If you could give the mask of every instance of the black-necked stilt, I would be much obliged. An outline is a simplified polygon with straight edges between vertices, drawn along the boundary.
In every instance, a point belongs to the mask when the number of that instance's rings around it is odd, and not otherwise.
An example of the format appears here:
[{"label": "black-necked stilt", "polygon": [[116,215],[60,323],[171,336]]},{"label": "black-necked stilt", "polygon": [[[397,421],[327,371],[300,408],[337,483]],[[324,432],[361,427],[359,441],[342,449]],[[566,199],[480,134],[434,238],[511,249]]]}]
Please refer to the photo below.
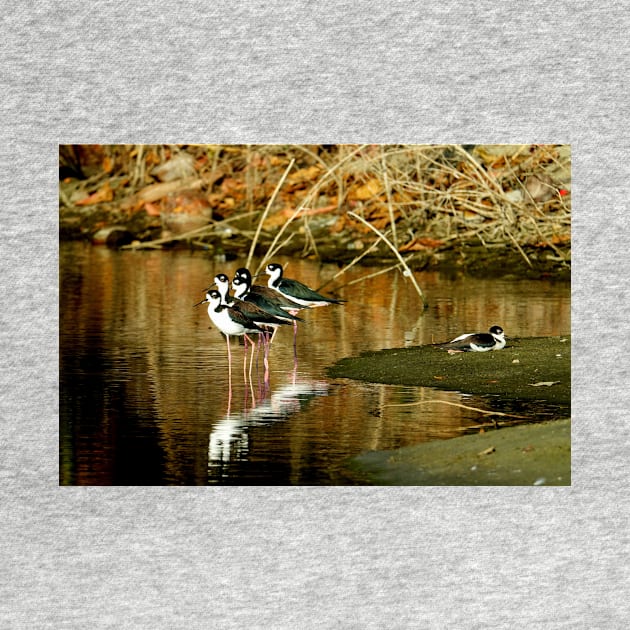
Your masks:
[{"label": "black-necked stilt", "polygon": [[[269,369],[268,355],[269,351],[269,345],[273,339],[277,328],[283,325],[290,325],[292,319],[294,324],[298,318],[284,311],[280,310],[281,316],[276,316],[252,302],[242,300],[229,295],[229,278],[224,274],[217,274],[214,279],[223,303],[237,310],[247,318],[252,321],[264,331],[261,340],[264,345],[263,361],[266,375]],[[245,348],[247,351],[247,342],[248,338],[244,336]],[[250,375],[253,361],[253,353],[250,362]],[[266,333],[272,333],[269,337]]]},{"label": "black-necked stilt", "polygon": [[275,290],[286,297],[305,307],[313,307],[326,306],[332,304],[342,304],[346,300],[339,300],[323,296],[297,280],[283,278],[283,269],[281,265],[276,263],[271,263],[266,266],[266,272],[270,277],[268,283],[268,287]]},{"label": "black-necked stilt", "polygon": [[281,325],[289,325],[291,319],[299,319],[280,309],[280,316],[273,314],[252,302],[246,301],[229,295],[230,284],[228,276],[224,274],[217,274],[214,279],[223,304],[235,309],[242,313],[246,317],[260,327],[265,327],[276,328]]},{"label": "black-necked stilt", "polygon": [[[253,342],[248,336],[248,334],[258,334],[266,332],[262,328],[246,316],[239,310],[223,303],[223,299],[219,291],[211,290],[206,293],[206,298],[194,306],[208,303],[208,314],[210,319],[217,329],[226,336],[228,359],[228,367],[229,381],[231,386],[231,359],[230,336],[242,336],[250,341],[253,346]],[[244,364],[244,372],[246,369],[246,364]]]},{"label": "black-necked stilt", "polygon": [[251,273],[245,268],[239,268],[235,273],[234,279],[240,278],[246,282],[249,288],[247,293],[261,296],[272,302],[288,312],[298,311],[307,307],[295,301],[273,289],[267,286],[254,285]]},{"label": "black-necked stilt", "polygon": [[293,340],[294,354],[294,360],[297,361],[297,322],[301,320],[295,316],[299,311],[310,308],[307,306],[299,303],[276,290],[267,286],[253,285],[251,273],[245,268],[240,268],[236,271],[232,286],[243,286],[242,283],[247,287],[244,290],[246,294],[252,296],[253,300],[265,300],[275,305],[286,312],[293,317],[293,326],[294,336]]},{"label": "black-necked stilt", "polygon": [[478,352],[483,352],[504,349],[506,342],[504,332],[501,327],[495,325],[490,328],[488,333],[470,333],[461,335],[449,342],[439,346],[446,349],[451,353],[471,351]]},{"label": "black-necked stilt", "polygon": [[[232,288],[234,292],[234,297],[238,300],[253,304],[257,306],[272,315],[281,319],[286,319],[290,321],[304,321],[280,306],[278,301],[274,300],[272,295],[269,299],[260,294],[251,291],[249,282],[243,277],[236,276],[232,282]],[[275,295],[280,295],[274,291]]]}]

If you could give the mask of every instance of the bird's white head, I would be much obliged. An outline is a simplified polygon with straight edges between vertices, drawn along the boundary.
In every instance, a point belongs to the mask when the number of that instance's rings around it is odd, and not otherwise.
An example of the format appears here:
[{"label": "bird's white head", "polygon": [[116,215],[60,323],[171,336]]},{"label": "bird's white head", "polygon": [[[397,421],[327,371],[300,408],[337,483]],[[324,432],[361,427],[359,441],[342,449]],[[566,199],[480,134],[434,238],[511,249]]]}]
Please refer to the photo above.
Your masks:
[{"label": "bird's white head", "polygon": [[209,303],[209,309],[215,309],[221,304],[222,298],[221,294],[216,290],[212,290],[206,293],[206,298],[205,302]]},{"label": "bird's white head", "polygon": [[234,290],[234,294],[237,299],[242,299],[247,293],[249,289],[249,283],[241,277],[235,277],[232,282],[232,289]]},{"label": "bird's white head", "polygon": [[282,278],[283,270],[282,265],[275,263],[271,263],[266,266],[265,272],[270,276],[269,286],[273,286]]}]

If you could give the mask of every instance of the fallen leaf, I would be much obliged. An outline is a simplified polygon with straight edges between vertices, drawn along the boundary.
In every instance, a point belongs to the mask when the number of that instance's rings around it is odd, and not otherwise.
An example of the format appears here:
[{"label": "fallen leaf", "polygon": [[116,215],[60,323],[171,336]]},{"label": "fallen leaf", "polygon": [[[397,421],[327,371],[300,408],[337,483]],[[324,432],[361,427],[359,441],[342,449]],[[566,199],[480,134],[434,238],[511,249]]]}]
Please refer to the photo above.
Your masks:
[{"label": "fallen leaf", "polygon": [[534,201],[544,202],[554,197],[555,191],[548,176],[544,175],[538,176],[532,175],[527,178],[525,183],[525,187]]},{"label": "fallen leaf", "polygon": [[358,200],[368,200],[382,192],[383,188],[381,183],[378,179],[372,178],[365,184],[354,189],[349,195],[352,198]]},{"label": "fallen leaf", "polygon": [[321,167],[317,165],[311,166],[300,169],[289,175],[288,180],[293,183],[308,181],[313,181],[317,179],[321,173]]},{"label": "fallen leaf", "polygon": [[102,163],[102,168],[104,172],[108,174],[112,172],[114,166],[114,162],[111,157],[107,156],[105,156]]},{"label": "fallen leaf", "polygon": [[412,251],[419,251],[421,250],[438,248],[444,244],[443,241],[438,240],[429,238],[416,238],[398,248],[401,253]]},{"label": "fallen leaf", "polygon": [[99,190],[85,198],[74,203],[78,206],[92,205],[113,200],[113,193],[108,180]]},{"label": "fallen leaf", "polygon": [[157,204],[146,202],[145,205],[145,209],[148,215],[151,216],[160,216],[161,212],[160,208]]},{"label": "fallen leaf", "polygon": [[549,381],[545,382],[538,382],[533,384],[529,384],[529,385],[534,387],[545,386],[550,386],[561,383],[559,382],[561,381]]},{"label": "fallen leaf", "polygon": [[479,456],[488,455],[494,453],[496,449],[494,449],[496,448],[492,446],[478,453]]}]

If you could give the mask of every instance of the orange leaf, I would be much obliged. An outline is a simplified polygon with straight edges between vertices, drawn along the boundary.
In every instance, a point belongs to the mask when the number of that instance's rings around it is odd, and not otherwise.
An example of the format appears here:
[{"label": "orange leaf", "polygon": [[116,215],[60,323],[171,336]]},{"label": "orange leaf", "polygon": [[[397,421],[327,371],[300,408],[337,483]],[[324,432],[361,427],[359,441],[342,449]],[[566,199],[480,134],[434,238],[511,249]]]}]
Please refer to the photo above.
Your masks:
[{"label": "orange leaf", "polygon": [[155,204],[147,202],[146,204],[145,202],[145,209],[148,215],[153,216],[160,216],[161,212],[159,206]]},{"label": "orange leaf", "polygon": [[105,156],[103,160],[102,166],[103,170],[105,173],[109,173],[113,170],[114,162],[111,158],[110,156]]},{"label": "orange leaf", "polygon": [[402,246],[398,248],[401,253],[405,252],[414,251],[419,251],[427,249],[434,249],[443,245],[443,242],[439,240],[428,238],[417,238]]},{"label": "orange leaf", "polygon": [[75,202],[75,205],[82,206],[88,205],[92,205],[113,200],[113,191],[112,191],[108,181],[106,181],[104,185],[97,191],[91,195],[79,201]]},{"label": "orange leaf", "polygon": [[316,165],[300,169],[289,175],[287,179],[292,183],[315,180],[321,173],[321,168]]},{"label": "orange leaf", "polygon": [[377,178],[372,178],[363,185],[352,191],[351,198],[364,201],[370,199],[383,191],[381,182]]}]

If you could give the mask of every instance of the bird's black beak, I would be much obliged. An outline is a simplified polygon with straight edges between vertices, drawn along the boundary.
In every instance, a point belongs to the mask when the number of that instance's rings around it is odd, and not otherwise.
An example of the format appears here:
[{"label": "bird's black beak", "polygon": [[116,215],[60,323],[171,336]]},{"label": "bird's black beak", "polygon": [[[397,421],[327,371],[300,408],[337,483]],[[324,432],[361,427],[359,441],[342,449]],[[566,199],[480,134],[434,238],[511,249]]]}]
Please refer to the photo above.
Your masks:
[{"label": "bird's black beak", "polygon": [[207,302],[209,300],[205,299],[193,305],[193,309],[194,308]]}]

